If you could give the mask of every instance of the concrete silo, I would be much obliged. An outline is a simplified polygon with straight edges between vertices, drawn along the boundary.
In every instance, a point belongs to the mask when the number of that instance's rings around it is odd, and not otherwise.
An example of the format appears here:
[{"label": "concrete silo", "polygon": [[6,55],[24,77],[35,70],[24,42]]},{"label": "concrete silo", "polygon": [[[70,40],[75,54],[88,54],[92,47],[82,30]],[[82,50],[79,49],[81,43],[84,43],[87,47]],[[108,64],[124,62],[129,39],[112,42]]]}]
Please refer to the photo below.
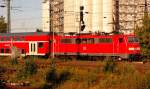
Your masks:
[{"label": "concrete silo", "polygon": [[[79,28],[80,18],[80,6],[84,5],[83,0],[64,0],[64,33],[73,32],[79,32]],[[87,21],[87,18],[86,19]]]},{"label": "concrete silo", "polygon": [[113,1],[111,0],[93,0],[93,8],[92,15],[93,13],[92,20],[93,20],[92,23],[92,28],[93,32],[112,32],[113,30],[113,23],[112,25],[113,21]]},{"label": "concrete silo", "polygon": [[103,10],[103,5],[102,4],[103,0],[93,0],[92,5],[92,32],[97,32],[102,30],[103,28],[103,17],[102,19],[103,16],[103,12],[102,14]]},{"label": "concrete silo", "polygon": [[113,0],[103,0],[103,22],[102,20],[103,24],[103,30],[101,31],[106,32],[108,33],[113,31]]},{"label": "concrete silo", "polygon": [[[111,32],[113,29],[113,1],[111,0],[63,0],[63,18],[63,24],[62,28],[64,33],[73,32],[79,32],[80,16],[80,6],[83,6],[84,8],[83,12],[84,16],[83,15],[84,19],[83,18],[86,27],[85,28],[83,32],[87,33],[90,32]],[[43,30],[45,31],[49,31],[49,16],[48,12],[49,6],[48,1],[50,0],[44,0],[47,1],[43,6],[43,10],[46,10],[42,12],[44,17],[43,20]]]},{"label": "concrete silo", "polygon": [[42,13],[42,30],[45,32],[49,32],[49,21],[50,23],[49,18],[49,1],[47,0],[43,0],[43,3],[42,10],[43,8]]}]

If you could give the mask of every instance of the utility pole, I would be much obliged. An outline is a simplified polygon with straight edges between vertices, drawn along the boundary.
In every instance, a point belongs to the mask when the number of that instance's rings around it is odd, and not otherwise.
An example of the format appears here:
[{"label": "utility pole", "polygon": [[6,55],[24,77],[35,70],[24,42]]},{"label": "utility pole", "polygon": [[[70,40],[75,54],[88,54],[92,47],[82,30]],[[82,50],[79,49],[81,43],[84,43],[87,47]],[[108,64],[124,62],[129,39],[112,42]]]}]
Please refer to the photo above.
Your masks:
[{"label": "utility pole", "polygon": [[120,24],[119,19],[119,0],[115,0],[115,32],[118,33],[119,33],[120,27],[120,25],[119,22]]},{"label": "utility pole", "polygon": [[51,54],[52,55],[50,55],[53,60],[55,58],[54,54],[55,56],[54,49],[54,34],[53,23],[52,19],[53,21],[53,0],[49,0],[49,27],[50,31],[49,29],[50,32],[50,36],[52,33],[52,39],[50,44],[52,44],[50,46],[52,47],[49,47],[53,49],[50,49],[51,51],[50,50]]},{"label": "utility pole", "polygon": [[10,1],[12,0],[8,0],[6,1],[7,3],[7,33],[10,33],[11,31],[11,16],[10,12],[11,8],[10,10],[11,6]]},{"label": "utility pole", "polygon": [[148,13],[148,5],[147,0],[145,0],[145,7],[144,12],[147,13]]}]

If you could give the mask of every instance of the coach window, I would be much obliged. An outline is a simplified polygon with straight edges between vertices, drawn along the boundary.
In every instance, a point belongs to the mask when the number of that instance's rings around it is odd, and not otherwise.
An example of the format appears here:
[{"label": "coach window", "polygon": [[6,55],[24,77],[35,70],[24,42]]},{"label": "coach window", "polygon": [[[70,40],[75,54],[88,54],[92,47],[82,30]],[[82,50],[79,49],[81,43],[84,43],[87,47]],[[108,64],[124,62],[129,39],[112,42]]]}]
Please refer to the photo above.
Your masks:
[{"label": "coach window", "polygon": [[119,38],[119,43],[122,43],[123,42],[123,38]]},{"label": "coach window", "polygon": [[25,41],[25,37],[22,37],[22,41]]},{"label": "coach window", "polygon": [[25,49],[21,49],[21,54],[25,54]]},{"label": "coach window", "polygon": [[6,49],[6,53],[10,53],[10,49]]},{"label": "coach window", "polygon": [[2,49],[4,48],[0,49],[2,54],[3,52],[4,54],[4,49]]},{"label": "coach window", "polygon": [[4,41],[4,37],[3,38],[2,36],[1,41]]},{"label": "coach window", "polygon": [[16,41],[20,41],[20,37],[16,37]]},{"label": "coach window", "polygon": [[6,41],[10,41],[10,37],[6,37]]},{"label": "coach window", "polygon": [[38,45],[39,48],[42,48],[44,44],[41,42],[39,42]]}]

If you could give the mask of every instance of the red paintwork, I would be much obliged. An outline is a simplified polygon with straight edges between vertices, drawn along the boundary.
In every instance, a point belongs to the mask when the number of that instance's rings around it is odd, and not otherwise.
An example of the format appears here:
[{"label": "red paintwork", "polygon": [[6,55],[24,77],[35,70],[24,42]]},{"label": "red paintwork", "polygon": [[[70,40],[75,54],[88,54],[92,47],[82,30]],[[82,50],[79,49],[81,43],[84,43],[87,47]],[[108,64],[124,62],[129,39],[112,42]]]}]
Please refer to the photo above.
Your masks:
[{"label": "red paintwork", "polygon": [[[76,55],[79,53],[82,55],[101,56],[116,56],[125,57],[126,55],[128,56],[132,54],[140,54],[140,49],[136,50],[129,50],[129,48],[140,48],[140,46],[138,42],[133,42],[135,43],[128,42],[128,37],[135,37],[135,35],[122,35],[124,34],[116,35],[96,35],[92,34],[86,35],[66,36],[57,35],[53,36],[48,34],[35,35],[37,34],[35,33],[33,33],[33,35],[13,36],[14,38],[16,37],[20,37],[20,38],[24,37],[24,41],[0,41],[0,49],[5,48],[10,48],[11,45],[15,46],[19,49],[25,49],[25,54],[28,55],[29,55],[29,42],[41,42],[43,43],[43,47],[39,49],[37,44],[37,54],[35,55],[43,54],[45,55],[53,52],[54,50],[56,56],[57,55]],[[61,39],[63,38],[67,38],[74,39],[81,38],[79,39],[88,38],[92,38],[96,39],[105,38],[110,38],[112,39],[112,43],[103,43],[85,44],[75,44],[77,43],[67,44],[61,43]],[[123,42],[121,43],[119,43],[119,38],[123,38]],[[54,49],[52,44],[52,38],[54,37]],[[1,36],[0,34],[0,39],[6,36]],[[9,37],[12,38],[12,36]],[[5,56],[5,53],[4,54]]]}]

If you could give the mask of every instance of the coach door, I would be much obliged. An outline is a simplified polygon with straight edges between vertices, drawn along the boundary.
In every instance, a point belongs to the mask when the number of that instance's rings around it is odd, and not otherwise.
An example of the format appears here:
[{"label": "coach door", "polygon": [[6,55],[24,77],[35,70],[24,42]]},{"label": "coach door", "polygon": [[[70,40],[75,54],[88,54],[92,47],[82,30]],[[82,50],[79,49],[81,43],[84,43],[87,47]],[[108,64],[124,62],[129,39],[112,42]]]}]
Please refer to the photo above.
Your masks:
[{"label": "coach door", "polygon": [[37,55],[37,42],[29,42],[29,55]]}]

